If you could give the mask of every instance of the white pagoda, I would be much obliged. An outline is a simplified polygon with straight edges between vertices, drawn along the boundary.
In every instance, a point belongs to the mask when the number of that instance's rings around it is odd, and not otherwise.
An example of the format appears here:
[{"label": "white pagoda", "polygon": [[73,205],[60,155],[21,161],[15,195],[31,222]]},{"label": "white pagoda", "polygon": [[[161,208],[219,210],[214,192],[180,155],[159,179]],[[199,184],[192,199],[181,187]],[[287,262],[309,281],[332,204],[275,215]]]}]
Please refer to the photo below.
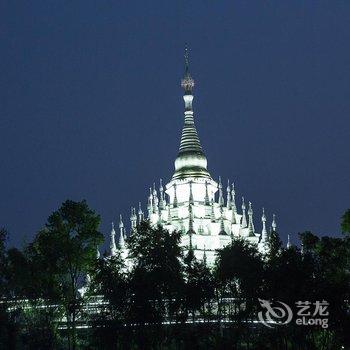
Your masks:
[{"label": "white pagoda", "polygon": [[[147,207],[147,215],[144,215],[140,203],[137,214],[135,208],[131,208],[131,233],[135,232],[138,222],[148,219],[152,225],[160,225],[170,231],[176,230],[182,233],[181,244],[186,252],[192,248],[196,257],[199,261],[206,257],[207,265],[213,265],[216,255],[216,251],[231,243],[232,239],[239,237],[243,238],[252,243],[257,245],[261,252],[265,252],[267,248],[268,233],[266,227],[266,217],[263,208],[261,217],[262,225],[261,233],[256,231],[253,219],[253,211],[251,202],[246,203],[242,196],[240,213],[236,204],[236,195],[234,183],[228,184],[224,195],[221,179],[214,181],[207,168],[207,159],[202,149],[194,121],[194,115],[192,103],[194,98],[193,94],[194,82],[189,72],[188,50],[185,51],[185,72],[181,84],[184,91],[183,97],[185,106],[184,117],[184,124],[181,137],[179,152],[175,160],[175,171],[170,181],[164,187],[161,179],[158,192],[154,184],[150,189]],[[116,233],[112,224],[110,249],[111,255],[115,254],[118,245],[122,251],[122,255],[127,256],[127,249],[125,243],[126,230],[121,216],[120,215],[119,228],[119,239],[117,244],[115,239]],[[272,230],[276,230],[276,223],[274,214],[271,226]]]}]

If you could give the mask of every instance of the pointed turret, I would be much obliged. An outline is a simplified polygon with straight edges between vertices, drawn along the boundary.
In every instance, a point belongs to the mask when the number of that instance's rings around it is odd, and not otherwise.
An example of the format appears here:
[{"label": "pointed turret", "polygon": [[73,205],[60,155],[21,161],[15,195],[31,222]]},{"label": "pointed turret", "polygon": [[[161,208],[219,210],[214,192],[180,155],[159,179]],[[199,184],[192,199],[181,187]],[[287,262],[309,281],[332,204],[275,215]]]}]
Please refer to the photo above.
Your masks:
[{"label": "pointed turret", "polygon": [[255,228],[254,230],[253,215],[252,203],[250,202],[249,201],[248,216],[248,223],[249,235],[253,236],[254,234]]},{"label": "pointed turret", "polygon": [[211,222],[215,222],[216,221],[215,219],[214,204],[214,200],[212,197],[211,204]]},{"label": "pointed turret", "polygon": [[204,248],[203,251],[204,249],[203,256],[203,263],[206,267],[207,263],[207,258],[206,251],[206,247],[204,244]]},{"label": "pointed turret", "polygon": [[189,200],[189,204],[192,204],[190,205],[194,204],[193,194],[192,187],[192,181],[190,181],[190,189]]},{"label": "pointed turret", "polygon": [[122,219],[122,215],[120,215],[119,226],[119,238],[118,245],[120,249],[124,249],[125,248],[124,231],[124,224]]},{"label": "pointed turret", "polygon": [[266,217],[264,207],[262,210],[262,218],[261,216],[262,225],[261,242],[266,243],[268,240],[268,233],[266,227]]},{"label": "pointed turret", "polygon": [[224,205],[224,201],[222,188],[221,177],[219,177],[218,188],[219,192],[219,196],[218,203],[220,207],[223,207]]},{"label": "pointed turret", "polygon": [[272,227],[272,231],[275,232],[276,232],[277,225],[276,222],[276,216],[277,215],[273,214],[273,218],[271,226]]},{"label": "pointed turret", "polygon": [[193,224],[194,220],[193,215],[192,204],[189,204],[188,210],[189,212],[189,229],[187,233],[191,235],[195,233],[194,230]]},{"label": "pointed turret", "polygon": [[110,254],[111,256],[115,256],[116,254],[117,249],[115,241],[115,233],[116,235],[115,231],[114,224],[112,221],[112,227],[110,235]]},{"label": "pointed turret", "polygon": [[209,196],[208,191],[208,183],[209,182],[205,181],[205,197],[204,201],[206,206],[209,206],[210,204]]},{"label": "pointed turret", "polygon": [[131,227],[131,231],[133,232],[135,231],[137,226],[137,222],[136,209],[133,207],[131,207],[131,213],[130,217]]},{"label": "pointed turret", "polygon": [[237,222],[236,218],[237,210],[235,200],[235,190],[234,183],[232,183],[231,198],[231,205],[232,213],[231,222],[232,224],[236,224]]},{"label": "pointed turret", "polygon": [[226,188],[227,194],[227,209],[230,210],[231,210],[232,205],[231,204],[231,194],[230,183],[228,179],[227,190]]},{"label": "pointed turret", "polygon": [[177,194],[177,186],[175,182],[174,187],[174,193],[173,206],[175,209],[178,205]]},{"label": "pointed turret", "polygon": [[155,185],[155,183],[153,183],[153,213],[157,213],[158,211],[158,206],[159,202],[158,200],[157,191]]},{"label": "pointed turret", "polygon": [[159,190],[160,194],[159,205],[159,209],[162,210],[165,208],[164,190],[162,182],[162,179],[160,179],[160,185]]},{"label": "pointed turret", "polygon": [[233,181],[232,185],[231,196],[231,206],[234,213],[237,213],[237,210],[235,200],[235,185]]},{"label": "pointed turret", "polygon": [[149,190],[149,194],[147,207],[148,211],[148,217],[150,220],[153,210],[153,199],[152,190],[150,186]]},{"label": "pointed turret", "polygon": [[219,235],[227,235],[226,230],[225,232],[224,220],[223,211],[223,207],[220,207],[220,230]]},{"label": "pointed turret", "polygon": [[287,249],[291,248],[292,246],[290,239],[290,235],[288,233],[287,240],[287,246],[286,244]]},{"label": "pointed turret", "polygon": [[184,88],[185,115],[184,126],[183,126],[179,152],[175,162],[175,172],[172,178],[173,180],[178,179],[182,179],[190,177],[204,178],[211,179],[211,177],[207,170],[207,160],[202,149],[194,122],[194,118],[192,106],[193,96],[194,81],[191,76],[189,70],[189,59],[188,50],[186,47],[185,52],[185,73],[180,85]]},{"label": "pointed turret", "polygon": [[242,217],[241,226],[242,228],[246,228],[247,226],[246,209],[244,198],[243,196],[242,199]]},{"label": "pointed turret", "polygon": [[167,206],[168,210],[167,221],[169,225],[172,223],[172,219],[171,212],[170,204]]},{"label": "pointed turret", "polygon": [[139,203],[138,216],[138,220],[140,224],[144,219],[144,214],[142,210],[141,203],[140,201]]}]

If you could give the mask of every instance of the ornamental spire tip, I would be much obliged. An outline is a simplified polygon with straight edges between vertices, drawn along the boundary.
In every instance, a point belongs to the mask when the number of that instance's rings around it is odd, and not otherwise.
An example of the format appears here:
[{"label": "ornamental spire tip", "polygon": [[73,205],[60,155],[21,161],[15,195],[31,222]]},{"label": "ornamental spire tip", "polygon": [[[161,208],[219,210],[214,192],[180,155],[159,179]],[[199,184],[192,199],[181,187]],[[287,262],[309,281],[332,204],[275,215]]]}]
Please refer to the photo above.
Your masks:
[{"label": "ornamental spire tip", "polygon": [[189,51],[186,43],[185,45],[185,50],[184,57],[185,63],[184,67],[185,69],[184,76],[181,82],[181,86],[183,87],[185,91],[185,95],[192,95],[194,85],[194,81],[191,76],[189,72]]}]

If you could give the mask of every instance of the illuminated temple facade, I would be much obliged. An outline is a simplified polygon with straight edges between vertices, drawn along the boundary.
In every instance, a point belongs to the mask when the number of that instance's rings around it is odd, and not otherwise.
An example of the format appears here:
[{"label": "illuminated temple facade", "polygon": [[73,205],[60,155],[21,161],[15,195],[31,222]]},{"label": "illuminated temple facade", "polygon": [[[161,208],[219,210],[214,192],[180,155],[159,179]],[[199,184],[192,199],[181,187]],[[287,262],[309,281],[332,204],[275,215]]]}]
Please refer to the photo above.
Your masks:
[{"label": "illuminated temple facade", "polygon": [[[137,223],[143,220],[148,219],[152,225],[160,225],[170,231],[176,230],[182,233],[181,244],[184,248],[185,252],[192,248],[197,259],[201,260],[205,257],[208,264],[211,265],[215,262],[216,250],[228,245],[234,238],[241,237],[252,243],[256,244],[261,252],[266,252],[268,236],[265,213],[263,209],[260,218],[259,230],[255,227],[253,217],[253,210],[251,202],[246,203],[243,196],[238,205],[234,183],[223,186],[220,179],[215,181],[208,170],[206,157],[204,153],[196,130],[193,107],[193,94],[194,82],[189,71],[188,56],[186,51],[185,60],[185,72],[181,84],[184,91],[184,121],[178,155],[175,160],[175,171],[169,182],[164,187],[161,180],[158,188],[154,185],[149,191],[146,214],[141,207],[131,209],[131,228],[127,231],[120,216],[119,235],[115,233],[114,225],[112,225],[110,248],[110,255],[116,254],[117,249],[121,249],[123,255],[127,257],[127,248],[125,242],[126,232],[132,233],[136,231]],[[272,230],[276,230],[276,223],[274,215],[271,224]]]}]

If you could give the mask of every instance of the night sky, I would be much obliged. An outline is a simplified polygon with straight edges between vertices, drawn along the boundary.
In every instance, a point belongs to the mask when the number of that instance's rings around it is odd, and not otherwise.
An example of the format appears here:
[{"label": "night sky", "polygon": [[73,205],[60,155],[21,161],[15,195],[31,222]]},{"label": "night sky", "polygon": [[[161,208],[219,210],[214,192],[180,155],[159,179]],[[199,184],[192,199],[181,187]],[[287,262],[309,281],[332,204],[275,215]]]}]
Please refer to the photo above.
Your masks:
[{"label": "night sky", "polygon": [[191,73],[196,82],[194,106],[197,129],[208,160],[208,168],[215,180],[220,174],[226,184],[227,178],[235,181],[239,207],[242,194],[253,203],[255,226],[260,231],[261,206],[265,206],[269,219],[275,211],[279,231],[284,241],[289,232],[294,243],[297,239],[296,233],[307,230],[324,235],[340,235],[340,217],[350,205],[350,1],[133,1],[2,1],[0,5],[0,225],[9,229],[9,245],[23,246],[44,225],[49,214],[66,199],[85,200],[103,217],[101,229],[108,238],[111,223],[121,213],[129,218],[130,206],[136,206],[141,199],[145,210],[149,185],[161,178],[166,183],[172,174],[183,122],[183,103],[180,82],[183,71],[183,53],[185,42],[190,48]]}]

